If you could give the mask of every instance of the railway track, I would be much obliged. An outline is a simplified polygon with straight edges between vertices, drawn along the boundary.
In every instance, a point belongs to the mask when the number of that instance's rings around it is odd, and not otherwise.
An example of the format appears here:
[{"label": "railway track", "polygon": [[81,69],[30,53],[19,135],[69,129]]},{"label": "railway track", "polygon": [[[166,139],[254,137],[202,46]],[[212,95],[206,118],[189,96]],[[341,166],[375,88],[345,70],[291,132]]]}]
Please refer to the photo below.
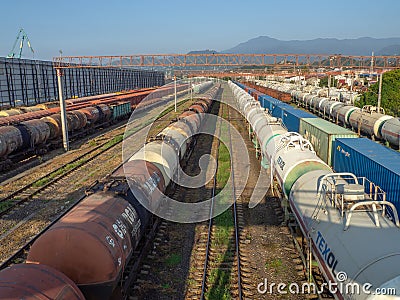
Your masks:
[{"label": "railway track", "polygon": [[[49,152],[55,152],[62,147],[62,140],[59,134],[52,135],[48,137],[43,136],[42,140],[36,142],[35,131],[45,131],[45,127],[52,132],[51,128],[59,128],[55,125],[58,121],[57,117],[53,118],[58,112],[56,107],[45,109],[42,106],[38,111],[12,116],[7,116],[0,119],[0,126],[12,126],[8,129],[15,128],[21,128],[18,124],[24,121],[30,122],[34,122],[28,130],[29,136],[31,147],[22,146],[21,142],[14,133],[14,142],[18,148],[10,152],[7,150],[0,159],[0,170],[4,172],[0,175],[0,180],[4,180],[13,176],[19,174],[20,170],[25,170],[41,163],[43,157],[50,156],[45,154]],[[150,94],[153,89],[145,89],[127,92],[100,95],[78,99],[69,99],[67,109],[74,118],[83,121],[73,123],[72,127],[79,124],[79,128],[69,133],[69,138],[70,142],[76,142],[85,137],[93,136],[97,132],[111,126],[116,122],[119,122],[123,115],[114,114],[107,120],[98,119],[94,124],[88,125],[81,114],[82,110],[78,115],[74,114],[76,110],[81,110],[94,105],[100,114],[104,111],[97,104],[105,103],[109,111],[118,99],[127,99],[144,96]],[[42,119],[42,117],[50,118],[53,125]],[[126,113],[128,112],[126,105],[123,106]],[[116,107],[121,107],[121,104],[117,104]],[[121,111],[121,109],[116,109],[116,111]],[[3,144],[2,148],[6,147]]]},{"label": "railway track", "polygon": [[[36,167],[41,166],[51,163],[52,159],[56,156],[69,155],[66,153],[64,153],[60,146],[56,148],[51,150],[42,155],[34,155],[20,162],[15,164],[15,168],[11,170],[8,170],[2,174],[0,174],[0,182],[4,185],[12,179],[12,178],[21,177],[21,174]],[[104,140],[106,140],[108,135],[112,132],[120,130],[124,128],[128,120],[123,120],[119,122],[108,127],[98,128],[98,131],[82,137],[80,134],[80,136],[70,137],[70,145],[72,149],[79,147],[86,141],[96,141],[95,144],[100,143]],[[7,193],[10,194],[15,190],[22,187],[24,185],[19,185],[5,191],[0,190],[3,198],[9,195],[3,195]],[[43,172],[39,169],[39,173],[44,173],[40,176],[43,176],[45,172]],[[69,154],[73,153],[75,150],[71,150]],[[89,149],[85,149],[85,151]]]},{"label": "railway track", "polygon": [[[53,217],[43,217],[39,217],[42,211],[49,210],[47,207],[51,202],[41,200],[41,194],[48,194],[54,190],[61,186],[67,186],[80,177],[78,171],[82,170],[82,173],[86,173],[85,169],[91,170],[90,165],[104,156],[104,161],[107,161],[121,151],[117,145],[121,145],[123,139],[117,139],[112,143],[106,142],[99,145],[81,157],[75,158],[71,168],[63,166],[51,172],[39,180],[43,185],[38,186],[38,180],[32,182],[10,195],[10,198],[17,199],[14,203],[14,207],[3,214],[0,220],[1,229],[0,238],[2,248],[11,243],[9,240],[15,238],[14,233],[24,227],[28,226],[32,227],[29,222],[39,221],[43,228],[33,235],[29,237],[29,233],[23,234],[24,238],[19,239],[21,244],[25,238],[27,240],[24,244],[8,255],[8,248],[2,255],[0,262],[2,262],[1,269],[17,261],[24,260],[24,254],[38,237],[53,224],[69,211],[74,205],[84,198],[81,193],[76,192],[75,198],[65,211],[61,208],[61,213],[56,211],[50,213]],[[140,120],[136,120],[139,124],[131,134],[130,139],[135,134],[139,134],[143,129],[143,135],[149,124]],[[114,166],[114,169],[121,165]]]},{"label": "railway track", "polygon": [[[230,161],[231,177],[230,187],[231,189],[229,197],[233,198],[233,204],[231,209],[212,219],[215,207],[214,198],[220,192],[222,183],[218,178],[222,177],[217,173],[224,171],[219,167],[221,152],[221,142],[218,138],[216,149],[217,172],[214,176],[212,186],[212,201],[209,210],[210,221],[202,223],[199,229],[200,235],[200,239],[197,243],[195,257],[196,258],[195,265],[196,270],[191,272],[190,285],[187,290],[186,299],[218,299],[221,297],[228,297],[234,299],[244,299],[243,284],[243,276],[242,265],[246,263],[246,258],[241,251],[240,245],[245,242],[244,229],[243,210],[241,198],[236,191],[235,164]],[[219,123],[217,131],[225,130],[228,136],[229,152],[233,151],[232,145],[234,142],[231,135],[230,128],[223,128],[223,124]],[[221,104],[222,115],[224,114],[229,123],[231,115],[228,106]]]},{"label": "railway track", "polygon": [[[32,200],[34,196],[45,190],[66,176],[72,173],[110,149],[119,144],[123,141],[122,136],[124,133],[126,126],[126,122],[122,123],[124,124],[117,127],[112,130],[115,134],[113,139],[105,138],[103,137],[110,134],[110,132],[103,133],[96,138],[100,143],[75,157],[67,162],[40,175],[26,184],[24,179],[22,186],[14,182],[11,186],[11,190],[3,191],[3,194],[7,192],[9,193],[7,195],[0,199],[0,218],[7,215],[9,213],[17,206]],[[149,122],[139,123],[137,128],[128,135],[131,136],[148,124]],[[178,105],[182,105],[181,101]]]},{"label": "railway track", "polygon": [[[260,295],[257,290],[257,285],[266,275],[275,282],[299,282],[305,280],[302,263],[299,255],[291,242],[292,238],[287,227],[278,226],[283,222],[283,213],[279,201],[275,202],[268,200],[258,206],[258,213],[246,208],[257,179],[258,170],[251,169],[250,176],[242,195],[237,195],[237,211],[239,223],[239,252],[242,299],[269,299],[270,295]],[[200,299],[201,295],[208,234],[208,221],[196,224],[180,224],[163,220],[156,235],[155,240],[144,261],[144,265],[139,269],[137,279],[132,286],[131,295],[133,299]],[[217,276],[207,274],[205,299],[222,299],[223,296],[213,294],[219,285],[213,283],[208,279],[217,278],[226,283],[223,287],[227,289],[226,299],[239,299],[238,285],[237,258],[235,254],[235,245],[234,224],[233,220],[227,230],[228,244],[232,246],[214,244],[210,251],[210,264],[209,273],[213,272]],[[195,176],[199,174],[199,159],[205,154],[210,154],[217,159],[217,139],[210,135],[199,135],[197,143],[184,171],[190,176]],[[205,186],[193,190],[179,187],[170,197],[179,201],[196,202],[210,199],[214,183],[212,178]],[[229,113],[229,119],[245,140],[250,151],[255,147],[248,139],[247,125],[243,123],[243,117],[232,109]],[[242,180],[240,173],[246,167],[239,164],[235,158],[241,158],[236,154],[238,150],[233,140],[232,146],[235,174],[235,183]],[[214,239],[210,240],[213,243],[222,236],[218,228],[220,224],[216,224],[213,228]],[[259,166],[259,162],[255,158],[255,153],[251,152],[252,157],[251,164]],[[217,124],[213,125],[206,121],[206,126],[214,126],[215,137],[219,131]],[[226,102],[232,95],[224,90],[224,98]],[[265,224],[270,229],[265,233],[261,224]],[[273,270],[274,262],[283,264]],[[218,108],[212,109],[212,113],[217,114]],[[227,109],[221,108],[220,116],[223,110],[228,113]],[[228,211],[232,217],[234,211]],[[247,222],[243,222],[243,213]],[[292,299],[304,299],[299,296]],[[217,184],[217,193],[220,188]],[[273,239],[268,239],[271,234]],[[229,143],[225,143],[229,149]]]},{"label": "railway track", "polygon": [[[79,170],[86,166],[92,161],[109,151],[122,142],[122,140],[108,147],[100,147],[96,150],[89,153],[90,157],[83,159],[82,163],[70,168],[58,169],[56,170],[61,170],[62,172],[42,186],[37,188],[34,184],[22,191],[19,195],[22,199],[16,201],[14,206],[7,213],[1,216],[2,219],[16,219],[20,220],[16,225],[12,221],[8,227],[5,223],[1,229],[0,241],[4,240],[19,228],[37,216],[37,213],[46,205],[46,201],[44,201],[39,198],[40,194],[46,192],[46,190],[52,188],[56,185],[61,185],[66,184],[68,179],[72,179],[74,175],[78,174]],[[61,213],[37,234],[30,238],[24,245],[8,258],[0,265],[0,270],[19,260],[25,258],[24,255],[36,239],[51,226],[61,218],[85,197],[85,195],[81,195],[67,210]],[[146,130],[148,123],[131,134],[132,136]],[[56,174],[60,171],[55,171],[50,174]],[[120,163],[114,170],[121,166]],[[50,177],[45,177],[46,179]]]},{"label": "railway track", "polygon": [[[182,240],[178,241],[171,241],[172,236],[178,235],[184,240],[187,236],[190,240],[195,228],[196,224],[185,224],[162,220],[151,248],[148,252],[144,261],[143,266],[137,271],[137,275],[130,291],[130,296],[134,299],[153,299],[158,298],[158,295],[165,295],[165,291],[170,299],[181,299],[184,293],[184,286],[176,289],[168,284],[161,285],[159,284],[167,278],[162,279],[153,273],[155,269],[166,262],[169,267],[176,264],[176,260],[182,259],[185,260],[191,256],[191,246],[185,245],[186,241]],[[181,166],[183,170],[189,177],[198,176],[201,171],[199,164],[199,159],[205,154],[209,154],[213,139],[212,135],[200,134],[197,138],[187,160]],[[178,201],[184,201],[187,203],[194,203],[211,197],[211,185],[207,185],[195,189],[177,185],[172,189],[167,191],[167,196]],[[171,207],[162,207],[162,211],[166,211],[167,216],[171,216],[173,212]],[[185,281],[183,272],[175,277],[176,281]],[[167,273],[163,272],[163,276],[170,277]],[[202,176],[209,178],[204,172]],[[207,121],[203,123],[211,126]],[[164,289],[169,286],[168,290]]]},{"label": "railway track", "polygon": [[[28,251],[31,246],[40,235],[47,230],[55,223],[63,217],[68,211],[65,211],[65,212],[61,214],[55,219],[50,223],[35,236],[30,239],[20,248],[16,251],[14,253],[1,263],[0,267],[0,271],[1,270],[16,263],[21,263],[25,260],[28,253]],[[77,200],[75,204],[70,207],[70,209],[71,209],[77,205],[85,196],[83,196],[78,199]]]},{"label": "railway track", "polygon": [[[233,202],[232,210],[233,226],[229,233],[229,241],[225,249],[218,247],[220,243],[212,241],[219,239],[217,226],[215,218],[212,218],[215,204],[213,200],[210,209],[210,219],[208,223],[207,240],[202,280],[200,299],[209,299],[213,299],[213,289],[212,285],[215,285],[217,280],[212,277],[219,276],[224,270],[231,274],[232,281],[230,285],[230,295],[236,299],[243,299],[241,276],[240,238],[240,232],[243,227],[243,220],[239,220],[239,212],[242,216],[242,209],[236,197],[234,167],[231,160],[231,183]],[[218,186],[217,175],[214,178],[212,193],[212,198],[214,201]],[[229,126],[228,125],[229,149],[232,154],[232,140]],[[230,117],[229,108],[225,105],[221,105],[222,109],[227,111],[227,117],[229,123]],[[220,151],[221,141],[218,139],[218,151]],[[221,134],[222,126],[220,123],[219,129]],[[221,262],[221,255],[225,258]],[[219,161],[217,158],[217,167]]]},{"label": "railway track", "polygon": [[[109,139],[107,141],[100,144],[91,149],[68,162],[49,172],[39,177],[27,184],[19,188],[0,200],[0,218],[5,217],[13,211],[17,207],[29,201],[32,201],[34,196],[37,195],[51,186],[66,176],[76,171],[89,162],[93,160],[122,141],[117,141],[111,144]],[[117,130],[125,128],[125,124],[115,129]]]}]

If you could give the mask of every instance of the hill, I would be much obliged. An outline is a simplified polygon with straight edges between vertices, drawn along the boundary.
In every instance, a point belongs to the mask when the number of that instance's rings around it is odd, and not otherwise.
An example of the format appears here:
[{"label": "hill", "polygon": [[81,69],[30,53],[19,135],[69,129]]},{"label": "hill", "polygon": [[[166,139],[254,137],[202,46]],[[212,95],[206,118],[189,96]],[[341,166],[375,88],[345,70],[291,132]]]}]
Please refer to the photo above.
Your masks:
[{"label": "hill", "polygon": [[210,50],[208,49],[206,50],[201,50],[191,51],[187,53],[189,54],[216,54],[220,53],[214,50]]}]

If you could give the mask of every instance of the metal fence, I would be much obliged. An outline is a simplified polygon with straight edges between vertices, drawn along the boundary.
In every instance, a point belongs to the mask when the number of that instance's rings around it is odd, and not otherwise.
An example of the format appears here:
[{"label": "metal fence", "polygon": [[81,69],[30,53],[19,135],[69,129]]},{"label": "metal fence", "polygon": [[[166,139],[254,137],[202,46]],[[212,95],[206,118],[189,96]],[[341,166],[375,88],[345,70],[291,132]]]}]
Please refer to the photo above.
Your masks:
[{"label": "metal fence", "polygon": [[[22,59],[12,59],[0,57],[0,107],[11,107],[23,105],[29,105],[51,101],[58,99],[58,92],[56,72],[51,61],[32,60]],[[80,68],[78,69],[67,69],[63,70],[63,75],[64,98],[69,98],[89,96],[98,94],[109,93],[130,89],[141,88],[164,85],[164,72],[123,68]]]}]

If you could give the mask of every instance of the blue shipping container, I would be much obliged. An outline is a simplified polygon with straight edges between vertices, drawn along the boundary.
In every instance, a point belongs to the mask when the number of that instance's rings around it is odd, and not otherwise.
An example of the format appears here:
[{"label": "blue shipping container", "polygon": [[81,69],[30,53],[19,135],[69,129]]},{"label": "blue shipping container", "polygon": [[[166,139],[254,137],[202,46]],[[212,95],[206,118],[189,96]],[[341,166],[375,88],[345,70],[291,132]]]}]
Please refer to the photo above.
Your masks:
[{"label": "blue shipping container", "polygon": [[336,172],[351,172],[358,176],[362,176],[367,178],[383,189],[386,193],[387,200],[393,203],[400,214],[400,153],[386,147],[366,138],[339,138],[335,140],[334,155],[334,162],[333,167]]},{"label": "blue shipping container", "polygon": [[270,104],[271,104],[271,100],[275,100],[275,99],[267,95],[263,94],[262,94],[258,96],[258,100],[260,103],[261,107],[266,108],[270,110],[271,109]]},{"label": "blue shipping container", "polygon": [[291,106],[287,107],[285,107],[282,113],[282,121],[285,126],[288,130],[288,131],[299,132],[300,122],[301,118],[317,118],[317,116],[299,109],[297,109]]},{"label": "blue shipping container", "polygon": [[244,85],[236,81],[232,81],[241,88],[243,89],[246,87]]},{"label": "blue shipping container", "polygon": [[291,106],[287,104],[280,101],[279,102],[279,103],[275,105],[273,105],[272,112],[272,114],[274,117],[282,119],[284,110],[287,109],[289,109]]},{"label": "blue shipping container", "polygon": [[[284,103],[272,97],[263,94],[259,96],[259,100],[261,104],[262,107],[268,109],[270,113],[271,115],[276,106],[281,104]],[[262,97],[262,100],[260,100],[260,97]]]}]

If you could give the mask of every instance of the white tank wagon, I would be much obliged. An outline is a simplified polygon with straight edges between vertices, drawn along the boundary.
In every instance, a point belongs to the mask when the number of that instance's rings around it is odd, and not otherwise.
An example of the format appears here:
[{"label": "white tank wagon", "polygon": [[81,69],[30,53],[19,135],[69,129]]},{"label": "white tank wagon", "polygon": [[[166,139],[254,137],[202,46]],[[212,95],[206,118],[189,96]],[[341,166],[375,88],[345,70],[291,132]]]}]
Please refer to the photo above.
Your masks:
[{"label": "white tank wagon", "polygon": [[[400,235],[399,222],[396,209],[392,203],[386,201],[386,194],[378,186],[364,178],[358,178],[352,173],[335,173],[323,162],[316,155],[308,141],[295,133],[278,132],[276,128],[271,128],[258,138],[262,147],[263,159],[269,161],[270,171],[276,179],[284,197],[289,203],[293,217],[300,228],[325,279],[344,288],[338,289],[334,295],[336,299],[376,299],[368,291],[374,292],[378,288],[389,288],[398,294],[389,299],[400,299]],[[240,109],[251,125],[256,136],[261,133],[261,123],[266,128],[270,117],[264,113],[253,111],[258,105],[244,103],[245,98],[235,84],[229,83]],[[386,213],[389,207],[396,217],[393,221]],[[353,286],[359,286],[361,293],[352,292]],[[253,103],[254,99],[247,97],[248,102]],[[263,113],[266,121],[260,121]],[[253,109],[241,110],[250,106]],[[312,265],[309,259],[308,266]]]},{"label": "white tank wagon", "polygon": [[193,91],[195,94],[199,94],[204,92],[205,91],[209,89],[213,86],[213,82],[211,81],[207,81],[202,83],[193,85]]},{"label": "white tank wagon", "polygon": [[[332,88],[330,93],[331,99],[325,97],[325,89],[311,91],[310,88],[301,90],[299,86],[292,85],[291,95],[297,105],[304,107],[312,112],[330,120],[333,122],[338,123],[351,128],[360,134],[364,134],[374,139],[378,139],[383,140],[395,147],[400,147],[400,120],[385,114],[384,110],[379,111],[375,106],[367,105],[361,109],[350,104],[354,103],[354,99],[359,98],[360,94],[337,90]],[[262,81],[258,84],[279,90],[285,85],[286,90],[288,84],[276,83],[266,83]],[[344,102],[332,98],[332,95],[339,95],[346,101]]]},{"label": "white tank wagon", "polygon": [[375,137],[381,140],[382,136],[381,133],[381,129],[384,123],[388,120],[394,118],[391,116],[385,115],[384,110],[381,109],[382,112],[379,112],[375,106],[366,105],[360,110],[356,110],[352,112],[349,119],[350,123],[354,130],[356,130],[360,133],[366,134],[374,139]]},{"label": "white tank wagon", "polygon": [[312,106],[314,98],[318,97],[317,96],[316,94],[306,94],[304,97],[304,99],[305,103],[304,103],[306,108],[310,110],[314,109],[313,108],[313,104]]},{"label": "white tank wagon", "polygon": [[291,95],[292,99],[297,103],[295,104],[298,104],[299,106],[300,96],[302,92],[298,90],[293,90],[291,91]]},{"label": "white tank wagon", "polygon": [[356,110],[360,110],[359,108],[352,106],[347,105],[340,107],[337,112],[337,121],[342,124],[348,126],[350,125],[350,121],[349,119],[352,112]]},{"label": "white tank wagon", "polygon": [[394,118],[387,120],[383,125],[381,130],[381,134],[384,140],[388,141],[391,144],[396,146],[400,146],[400,118]]},{"label": "white tank wagon", "polygon": [[337,124],[338,122],[339,116],[339,112],[341,108],[345,106],[345,104],[343,103],[338,104],[340,105],[335,105],[332,109],[331,114],[330,112],[330,117],[332,122]]},{"label": "white tank wagon", "polygon": [[326,118],[330,120],[333,120],[333,112],[336,106],[337,108],[341,107],[344,105],[343,103],[332,100],[328,101],[326,101],[321,104],[320,109],[320,114]]},{"label": "white tank wagon", "polygon": [[[400,296],[400,271],[398,267],[400,263],[400,239],[399,223],[396,210],[392,203],[385,201],[385,193],[365,178],[357,178],[353,174],[333,173],[326,170],[317,170],[307,173],[301,177],[294,183],[289,196],[289,204],[302,232],[308,239],[313,255],[326,279],[331,282],[345,284],[356,284],[360,289],[360,295],[352,295],[339,292],[334,296],[338,299],[373,299],[361,289],[367,284],[371,284],[371,292],[380,287],[394,288]],[[394,211],[396,218],[395,223],[385,215],[385,207],[389,207]],[[347,279],[342,282],[337,279],[344,275]]]}]

